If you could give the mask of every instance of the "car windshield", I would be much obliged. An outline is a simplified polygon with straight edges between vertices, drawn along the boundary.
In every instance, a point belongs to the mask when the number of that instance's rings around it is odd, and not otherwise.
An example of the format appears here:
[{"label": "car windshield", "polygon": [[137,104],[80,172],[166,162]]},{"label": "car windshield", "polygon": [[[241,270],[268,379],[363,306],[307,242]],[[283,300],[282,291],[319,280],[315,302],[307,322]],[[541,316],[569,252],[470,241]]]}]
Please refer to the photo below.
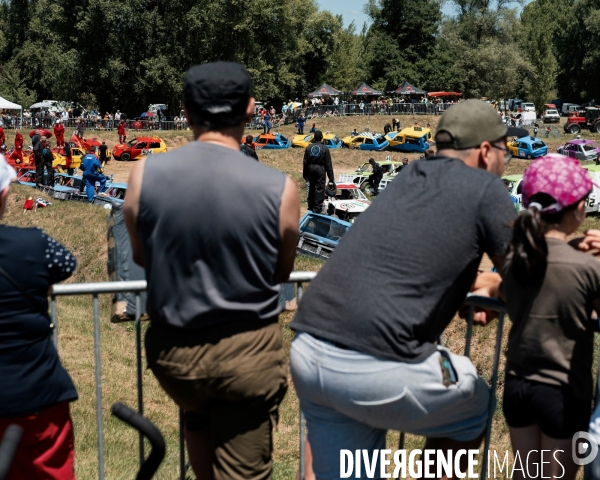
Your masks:
[{"label": "car windshield", "polygon": [[128,146],[132,147],[137,144],[138,141],[137,138],[134,138],[134,139],[128,142],[127,143]]},{"label": "car windshield", "polygon": [[370,163],[366,163],[359,167],[358,171],[363,172],[369,172],[371,167]]},{"label": "car windshield", "polygon": [[310,142],[312,139],[312,135],[309,135],[305,137],[304,140],[306,142]]},{"label": "car windshield", "polygon": [[544,142],[540,141],[541,142],[536,142],[532,144],[532,150],[536,150],[542,148],[546,146]]},{"label": "car windshield", "polygon": [[589,143],[584,145],[583,146],[584,151],[593,151],[599,148],[597,146],[595,143]]},{"label": "car windshield", "polygon": [[547,110],[546,113],[548,115],[558,115],[558,114],[557,110]]},{"label": "car windshield", "polygon": [[336,145],[337,144],[341,143],[341,141],[339,137],[337,136],[336,135],[333,139],[333,141]]},{"label": "car windshield", "polygon": [[374,139],[378,142],[376,143],[380,143],[380,144],[386,141],[387,140],[383,137],[377,137]]}]

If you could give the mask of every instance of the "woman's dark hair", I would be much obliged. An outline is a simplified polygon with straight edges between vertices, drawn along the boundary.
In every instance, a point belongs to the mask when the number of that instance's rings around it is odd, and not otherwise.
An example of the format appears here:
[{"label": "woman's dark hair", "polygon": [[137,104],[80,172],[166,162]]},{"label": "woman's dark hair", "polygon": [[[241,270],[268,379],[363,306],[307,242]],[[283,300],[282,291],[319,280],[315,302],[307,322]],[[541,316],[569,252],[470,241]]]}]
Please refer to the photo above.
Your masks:
[{"label": "woman's dark hair", "polygon": [[[513,272],[516,279],[523,284],[543,278],[546,269],[548,249],[544,234],[544,225],[560,223],[566,213],[576,208],[579,201],[557,213],[549,214],[543,214],[536,208],[529,208],[523,211],[513,223],[513,234],[511,244],[512,259],[511,263]],[[538,193],[531,198],[530,203],[537,203],[544,208],[557,203],[552,196],[542,193]]]}]

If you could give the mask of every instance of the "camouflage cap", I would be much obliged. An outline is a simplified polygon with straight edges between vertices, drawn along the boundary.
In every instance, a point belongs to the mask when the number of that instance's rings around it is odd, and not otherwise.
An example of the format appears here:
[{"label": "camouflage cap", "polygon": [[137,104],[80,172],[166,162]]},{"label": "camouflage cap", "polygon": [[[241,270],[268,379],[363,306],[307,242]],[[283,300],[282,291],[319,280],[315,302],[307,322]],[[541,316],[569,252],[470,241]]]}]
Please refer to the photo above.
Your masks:
[{"label": "camouflage cap", "polygon": [[[508,136],[524,137],[528,135],[527,130],[518,128],[508,128],[502,121],[496,110],[489,104],[479,100],[472,99],[461,102],[450,107],[442,116],[437,126],[435,139],[438,150],[446,149],[463,150],[477,147],[485,141],[494,142]],[[444,131],[446,135],[441,135]]]}]

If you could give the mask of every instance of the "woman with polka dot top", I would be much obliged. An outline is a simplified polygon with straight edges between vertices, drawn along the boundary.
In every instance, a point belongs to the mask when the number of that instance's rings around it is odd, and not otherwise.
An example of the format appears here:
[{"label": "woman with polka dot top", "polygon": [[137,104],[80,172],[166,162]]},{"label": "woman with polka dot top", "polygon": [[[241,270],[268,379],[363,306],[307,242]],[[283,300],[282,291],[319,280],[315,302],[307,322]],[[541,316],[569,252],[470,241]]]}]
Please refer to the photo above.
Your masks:
[{"label": "woman with polka dot top", "polygon": [[[77,392],[69,375],[62,365],[52,340],[53,326],[49,317],[47,293],[52,285],[71,276],[76,268],[76,260],[66,248],[38,228],[22,228],[0,225],[0,267],[9,275],[0,274],[0,439],[9,425],[17,423],[24,431],[7,479],[43,479],[74,480],[74,439],[72,422],[68,403],[77,399]],[[0,218],[4,213],[9,189],[14,173],[0,154]]]}]

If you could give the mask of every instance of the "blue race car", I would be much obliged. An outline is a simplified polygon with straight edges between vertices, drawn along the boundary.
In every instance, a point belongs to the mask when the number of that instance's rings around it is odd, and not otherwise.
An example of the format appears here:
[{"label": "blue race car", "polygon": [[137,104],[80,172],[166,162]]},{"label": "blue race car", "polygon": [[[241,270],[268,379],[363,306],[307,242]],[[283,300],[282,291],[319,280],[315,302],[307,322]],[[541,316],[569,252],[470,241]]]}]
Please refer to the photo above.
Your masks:
[{"label": "blue race car", "polygon": [[527,136],[512,141],[507,144],[508,147],[515,157],[519,158],[530,159],[537,158],[547,154],[548,150],[547,144],[539,138],[531,136]]},{"label": "blue race car", "polygon": [[391,132],[386,135],[391,150],[396,150],[411,153],[423,153],[430,147],[428,141],[431,137],[430,129],[418,126],[415,126],[403,129],[399,132]]},{"label": "blue race car", "polygon": [[342,139],[343,147],[348,148],[370,151],[381,151],[385,149],[390,145],[388,141],[383,135],[374,135],[369,132],[364,132],[354,136],[347,136]]},{"label": "blue race car", "polygon": [[257,149],[286,149],[291,147],[292,142],[286,137],[280,134],[261,134],[252,139]]},{"label": "blue race car", "polygon": [[300,230],[299,241],[297,247],[297,253],[303,255],[324,259],[328,258],[338,244],[341,238],[352,225],[352,224],[335,217],[309,212],[302,217],[299,224]]}]

